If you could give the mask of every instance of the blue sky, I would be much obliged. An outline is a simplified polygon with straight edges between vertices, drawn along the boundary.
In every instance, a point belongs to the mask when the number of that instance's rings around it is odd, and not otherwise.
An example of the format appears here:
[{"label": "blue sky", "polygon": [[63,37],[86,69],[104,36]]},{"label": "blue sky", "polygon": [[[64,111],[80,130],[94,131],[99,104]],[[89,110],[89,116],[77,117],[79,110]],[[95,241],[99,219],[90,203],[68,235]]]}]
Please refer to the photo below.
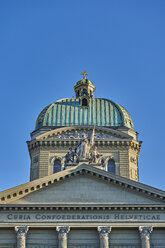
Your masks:
[{"label": "blue sky", "polygon": [[61,98],[74,96],[73,86],[81,77],[81,71],[87,70],[89,79],[93,81],[96,87],[95,97],[102,97],[110,99],[124,106],[130,113],[134,121],[135,129],[139,134],[139,139],[143,141],[139,164],[140,182],[165,190],[165,160],[164,156],[165,150],[164,142],[165,138],[164,124],[165,120],[164,108],[165,88],[165,27],[165,0],[82,0],[59,0],[44,0],[12,1],[0,0],[0,97],[1,114],[0,123],[1,136],[0,149],[0,191],[29,181],[30,163],[26,141],[30,139],[30,132],[34,130],[35,122],[38,115],[45,106]]}]

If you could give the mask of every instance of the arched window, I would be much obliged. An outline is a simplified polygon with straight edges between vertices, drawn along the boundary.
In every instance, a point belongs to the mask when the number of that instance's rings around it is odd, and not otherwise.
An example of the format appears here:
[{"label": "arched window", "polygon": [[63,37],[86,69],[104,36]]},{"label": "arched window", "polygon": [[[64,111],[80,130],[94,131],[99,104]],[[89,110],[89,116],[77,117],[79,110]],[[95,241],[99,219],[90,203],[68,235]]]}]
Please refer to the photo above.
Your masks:
[{"label": "arched window", "polygon": [[86,95],[87,97],[88,93],[86,89],[83,89],[83,95]]},{"label": "arched window", "polygon": [[77,97],[79,97],[79,89],[77,92]]},{"label": "arched window", "polygon": [[82,106],[87,106],[87,100],[88,99],[84,98],[82,100]]},{"label": "arched window", "polygon": [[112,172],[111,173],[115,174],[115,161],[111,159],[108,161],[108,172]]},{"label": "arched window", "polygon": [[61,171],[61,161],[58,159],[57,158],[54,162],[54,168],[53,173],[55,173]]}]

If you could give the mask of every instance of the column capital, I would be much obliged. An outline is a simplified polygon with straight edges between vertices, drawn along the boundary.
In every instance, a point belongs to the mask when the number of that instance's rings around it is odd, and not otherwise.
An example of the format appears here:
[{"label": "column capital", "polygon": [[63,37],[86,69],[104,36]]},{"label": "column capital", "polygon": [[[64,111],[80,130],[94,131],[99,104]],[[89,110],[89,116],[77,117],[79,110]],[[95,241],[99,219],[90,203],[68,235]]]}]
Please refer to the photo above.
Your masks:
[{"label": "column capital", "polygon": [[148,239],[149,240],[150,239],[150,235],[153,230],[153,227],[151,226],[141,226],[139,227],[140,235],[141,239]]},{"label": "column capital", "polygon": [[61,239],[67,239],[67,233],[69,233],[70,229],[70,227],[68,226],[58,226],[57,225],[56,230],[58,233],[58,238]]},{"label": "column capital", "polygon": [[18,238],[26,235],[29,229],[29,227],[27,226],[15,226],[15,230],[17,234],[17,236]]},{"label": "column capital", "polygon": [[108,235],[111,231],[111,227],[109,226],[98,226],[98,230],[100,237],[101,238],[108,237]]}]

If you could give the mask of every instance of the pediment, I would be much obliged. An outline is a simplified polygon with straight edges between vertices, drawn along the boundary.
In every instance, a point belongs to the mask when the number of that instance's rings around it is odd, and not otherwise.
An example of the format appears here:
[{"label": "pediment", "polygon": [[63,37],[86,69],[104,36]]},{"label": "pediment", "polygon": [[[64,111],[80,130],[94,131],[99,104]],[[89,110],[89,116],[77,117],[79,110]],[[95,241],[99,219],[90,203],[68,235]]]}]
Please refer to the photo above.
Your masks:
[{"label": "pediment", "polygon": [[[93,127],[86,127],[80,126],[82,127],[70,127],[60,128],[50,131],[47,132],[36,137],[37,140],[46,140],[44,139],[53,140],[80,140],[85,131],[88,137],[90,137],[93,131]],[[127,139],[131,139],[133,138],[129,135],[120,131],[115,130],[107,128],[101,127],[95,127],[95,139],[98,140],[116,140]]]},{"label": "pediment", "polygon": [[165,192],[140,183],[135,182],[119,176],[116,176],[108,172],[93,167],[89,165],[80,165],[75,168],[71,168],[61,172],[31,182],[2,192],[0,194],[1,204],[36,204],[75,205],[81,204],[84,205],[88,204],[97,205],[101,204],[102,205],[106,204],[110,205],[123,204],[164,204],[165,200]]},{"label": "pediment", "polygon": [[140,194],[131,191],[131,190],[115,185],[111,182],[109,183],[101,181],[97,178],[92,177],[88,175],[79,175],[60,182],[52,185],[47,188],[41,189],[22,198],[16,201],[18,203],[41,204],[45,203],[54,204],[54,203],[59,204],[87,204],[85,203],[92,204],[133,204],[131,203],[138,204],[147,204],[156,203],[159,201],[148,198],[150,197],[145,197]]}]

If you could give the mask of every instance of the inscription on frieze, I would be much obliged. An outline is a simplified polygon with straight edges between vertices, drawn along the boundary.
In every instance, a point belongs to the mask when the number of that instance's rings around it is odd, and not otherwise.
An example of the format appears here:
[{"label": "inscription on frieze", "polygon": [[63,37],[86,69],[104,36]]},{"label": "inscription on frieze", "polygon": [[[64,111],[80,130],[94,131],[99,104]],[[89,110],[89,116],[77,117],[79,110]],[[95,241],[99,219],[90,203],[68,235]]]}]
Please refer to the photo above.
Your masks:
[{"label": "inscription on frieze", "polygon": [[131,221],[129,220],[136,221],[165,221],[165,214],[144,214],[136,213],[138,214],[126,213],[128,214],[122,213],[109,213],[105,214],[93,213],[95,214],[83,213],[76,214],[72,213],[71,214],[57,213],[38,213],[34,214],[28,213],[30,214],[16,213],[8,213],[10,214],[6,214],[0,215],[0,222],[6,221],[11,222],[16,221],[14,222],[24,221],[28,222],[32,221],[43,222],[43,221],[48,222],[56,222],[69,221],[73,222],[84,221],[88,222],[91,221],[95,222],[96,221],[114,221],[112,220],[119,221]]}]

